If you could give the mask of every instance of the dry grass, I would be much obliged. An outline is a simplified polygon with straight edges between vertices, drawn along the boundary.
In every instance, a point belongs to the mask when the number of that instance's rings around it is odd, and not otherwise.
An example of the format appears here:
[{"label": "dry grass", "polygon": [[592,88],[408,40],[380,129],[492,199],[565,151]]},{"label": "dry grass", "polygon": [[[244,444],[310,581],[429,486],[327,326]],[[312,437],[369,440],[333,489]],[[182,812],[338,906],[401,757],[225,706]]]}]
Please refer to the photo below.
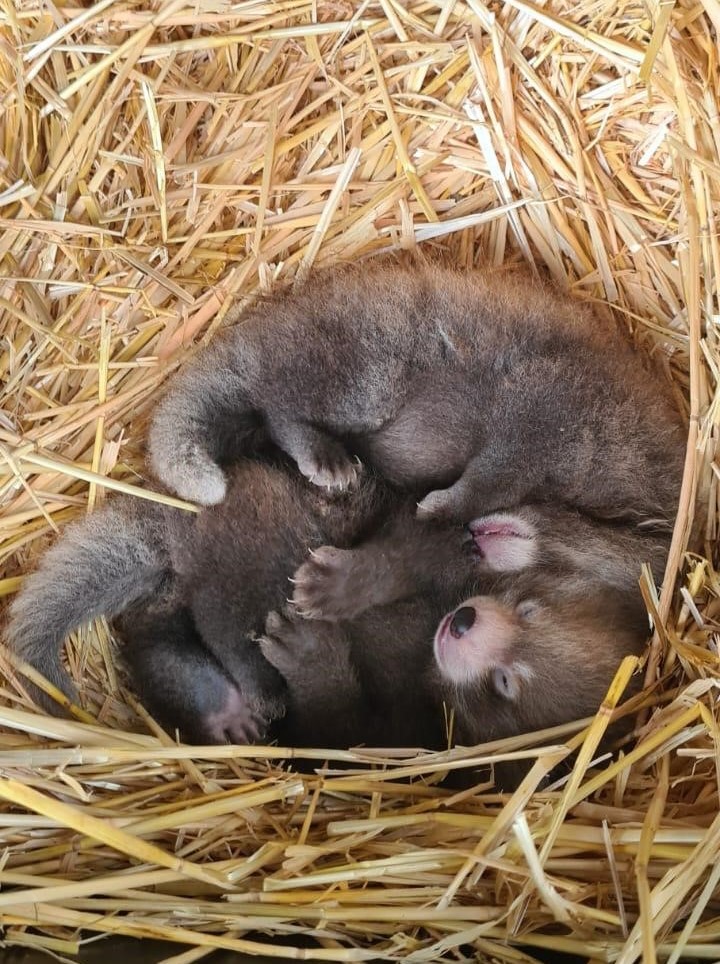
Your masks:
[{"label": "dry grass", "polygon": [[[427,241],[450,251],[459,265],[527,258],[584,297],[612,305],[645,347],[664,353],[690,418],[687,470],[673,548],[662,592],[643,584],[656,625],[639,733],[618,763],[594,762],[594,748],[634,662],[627,662],[597,719],[495,748],[536,758],[531,774],[510,799],[482,785],[456,795],[434,786],[440,773],[486,756],[486,747],[435,755],[332,754],[307,751],[319,769],[309,778],[279,765],[282,749],[178,748],[119,687],[107,629],[99,624],[71,649],[72,670],[87,681],[84,721],[57,721],[38,714],[9,680],[0,684],[1,912],[7,945],[34,945],[67,957],[89,936],[111,932],[168,938],[190,947],[177,961],[197,961],[216,947],[339,961],[371,959],[530,961],[533,948],[576,951],[596,961],[720,959],[718,651],[718,578],[712,555],[718,526],[717,466],[720,160],[718,0],[511,0],[489,6],[481,0],[383,0],[379,2],[159,0],[153,5],[111,0],[84,7],[16,0],[0,7],[0,392],[1,595],[13,594],[56,526],[100,502],[108,488],[141,487],[143,419],[164,376],[220,324],[231,302],[322,263]],[[533,792],[568,747],[582,747],[574,772],[558,787]],[[377,762],[374,770],[333,770],[341,757]]]}]

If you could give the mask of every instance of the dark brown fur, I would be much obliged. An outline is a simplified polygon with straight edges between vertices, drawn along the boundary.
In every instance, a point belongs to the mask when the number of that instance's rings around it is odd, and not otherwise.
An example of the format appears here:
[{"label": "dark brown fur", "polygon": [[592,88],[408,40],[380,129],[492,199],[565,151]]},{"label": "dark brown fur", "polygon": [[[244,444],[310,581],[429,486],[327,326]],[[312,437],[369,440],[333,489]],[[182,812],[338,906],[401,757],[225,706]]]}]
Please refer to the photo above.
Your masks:
[{"label": "dark brown fur", "polygon": [[[234,684],[237,692],[228,693],[227,728],[221,714],[208,729],[205,720],[196,720],[196,729],[185,734],[201,741],[222,740],[227,729],[237,737],[246,729],[247,738],[262,734],[269,720],[284,711],[284,683],[260,653],[253,637],[262,630],[267,612],[282,605],[289,591],[288,577],[306,556],[308,548],[330,538],[345,546],[362,539],[384,506],[384,490],[368,477],[354,494],[328,497],[295,472],[246,460],[230,471],[231,488],[226,503],[196,515],[136,499],[117,498],[87,519],[68,527],[43,558],[11,605],[5,637],[9,646],[72,698],[75,692],[59,658],[66,634],[93,617],[136,613],[138,635],[147,635],[145,625],[157,630],[156,612],[176,626],[182,623],[177,606],[186,607],[213,660],[206,664],[212,687],[217,685],[216,664]],[[163,687],[182,693],[189,670],[177,659],[160,666]],[[37,692],[39,700],[52,712],[58,706]],[[181,680],[176,686],[170,681],[174,673]]]},{"label": "dark brown fur", "polygon": [[[475,521],[473,547],[483,546],[486,555],[473,555],[458,531],[408,526],[396,528],[397,540],[368,541],[356,549],[314,553],[295,575],[296,589],[315,602],[314,619],[300,618],[296,612],[269,615],[261,650],[288,682],[288,712],[279,730],[284,738],[310,745],[345,746],[352,743],[407,744],[438,748],[446,744],[448,711],[455,711],[454,738],[461,743],[483,742],[548,727],[595,713],[623,656],[640,651],[648,631],[647,616],[636,586],[639,559],[646,559],[660,568],[667,540],[595,525],[578,516],[550,508],[528,507]],[[407,579],[416,580],[414,594],[407,593]],[[594,568],[587,563],[594,552],[599,564]],[[444,612],[454,595],[458,605]]]},{"label": "dark brown fur", "polygon": [[[511,588],[483,587],[492,594],[464,600],[458,610],[474,607],[496,610],[507,633],[498,641],[493,635],[493,627],[478,621],[475,631],[476,654],[468,654],[468,675],[460,680],[450,676],[434,654],[431,639],[438,636],[438,599],[424,595],[370,611],[350,622],[309,621],[290,613],[270,615],[261,645],[264,654],[280,671],[288,684],[287,712],[274,731],[284,745],[345,747],[360,744],[387,746],[419,746],[438,750],[449,744],[447,722],[453,714],[452,742],[470,745],[534,731],[595,714],[624,655],[640,652],[648,629],[641,607],[628,594],[597,587],[563,594],[538,592],[538,584],[526,586],[522,579]],[[470,640],[459,637],[456,645],[470,648]],[[453,618],[453,611],[440,620],[440,628]],[[497,642],[497,651],[489,661],[487,651]]]},{"label": "dark brown fur", "polygon": [[[117,616],[127,643],[125,654],[142,696],[164,724],[196,742],[257,740],[290,705],[281,733],[300,742],[407,742],[439,743],[444,739],[439,691],[433,672],[432,639],[442,616],[469,595],[514,592],[544,596],[551,626],[554,609],[570,598],[626,598],[628,610],[642,616],[643,608],[634,584],[640,560],[659,561],[665,540],[598,526],[560,509],[537,507],[503,515],[505,528],[495,518],[473,524],[473,540],[465,543],[461,527],[423,524],[414,519],[410,503],[367,476],[354,492],[330,498],[290,469],[246,461],[233,468],[227,501],[196,516],[136,500],[118,499],[89,519],[68,528],[13,603],[6,637],[12,647],[68,693],[73,692],[58,656],[65,634],[93,615]],[[290,587],[288,577],[299,565],[307,577],[307,548],[335,542],[370,568],[356,583],[363,611],[341,625],[292,621],[270,625],[262,651],[254,638],[264,630],[267,612],[281,609]],[[610,641],[600,663],[599,677],[606,684],[619,651]],[[327,584],[321,555],[310,560],[318,571],[297,585]],[[594,701],[598,690],[576,679],[579,700]],[[643,639],[631,620],[629,634],[635,651]],[[387,518],[394,520],[375,542],[370,537]],[[572,717],[577,701],[568,696],[567,711]],[[536,693],[527,705],[542,705],[543,696]],[[606,646],[602,619],[596,633]],[[549,662],[537,676],[543,681],[550,671]],[[353,584],[346,579],[344,593],[353,596]],[[502,578],[511,569],[511,588]],[[616,637],[627,647],[628,635]]]},{"label": "dark brown fur", "polygon": [[[446,722],[449,710],[455,710],[455,738],[461,742],[480,742],[552,725],[595,712],[623,655],[640,651],[647,633],[647,618],[635,584],[641,558],[660,568],[667,540],[622,528],[601,527],[571,513],[547,507],[527,507],[516,513],[504,513],[474,521],[472,540],[463,539],[461,529],[421,526],[408,514],[391,524],[397,540],[364,541],[357,549],[332,551],[354,564],[343,569],[344,581],[334,585],[332,620],[303,618],[294,610],[270,614],[259,648],[288,684],[285,715],[274,724],[270,733],[284,745],[343,747],[358,744],[441,747],[447,744]],[[481,616],[459,644],[467,651],[473,643],[477,649],[462,680],[451,676],[433,653],[433,639],[450,619],[455,609],[499,613],[500,637]],[[326,587],[339,571],[315,550],[295,575],[296,585]],[[147,647],[141,647],[133,672],[143,680],[145,699],[158,711],[151,684],[162,679],[160,671],[147,673],[147,660],[156,658]],[[413,591],[404,584],[407,570],[417,583]],[[338,610],[353,610],[353,619],[338,617]],[[132,624],[124,628],[131,638],[138,635]],[[352,608],[339,601],[341,595],[353,600]]]}]

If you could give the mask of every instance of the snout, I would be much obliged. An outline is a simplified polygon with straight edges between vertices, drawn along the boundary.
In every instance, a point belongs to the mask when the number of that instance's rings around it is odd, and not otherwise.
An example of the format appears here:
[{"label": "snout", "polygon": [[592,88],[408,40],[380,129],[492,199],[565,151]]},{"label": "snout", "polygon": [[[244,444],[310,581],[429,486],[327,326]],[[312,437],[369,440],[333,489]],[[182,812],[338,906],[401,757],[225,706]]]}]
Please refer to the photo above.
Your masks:
[{"label": "snout", "polygon": [[473,597],[446,615],[440,624],[434,638],[434,654],[439,670],[447,679],[459,685],[468,684],[486,675],[498,665],[504,665],[510,657],[518,630],[513,611],[491,597]]}]

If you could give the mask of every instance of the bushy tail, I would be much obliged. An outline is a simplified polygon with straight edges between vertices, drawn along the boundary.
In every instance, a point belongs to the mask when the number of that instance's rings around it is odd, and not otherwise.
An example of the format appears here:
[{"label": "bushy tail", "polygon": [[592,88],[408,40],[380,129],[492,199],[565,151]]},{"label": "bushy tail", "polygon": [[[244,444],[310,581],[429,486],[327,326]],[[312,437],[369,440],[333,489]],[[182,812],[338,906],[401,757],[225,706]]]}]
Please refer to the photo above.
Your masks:
[{"label": "bushy tail", "polygon": [[172,380],[166,393],[155,407],[148,435],[148,452],[150,464],[158,479],[182,498],[204,505],[218,504],[225,498],[227,483],[222,467],[252,453],[263,420],[248,400],[246,383],[249,373],[243,371],[242,337],[235,328],[223,333],[192,362]]},{"label": "bushy tail", "polygon": [[[81,522],[70,525],[43,558],[37,571],[28,577],[10,607],[8,624],[4,634],[6,643],[13,652],[39,671],[71,700],[75,698],[74,688],[61,662],[61,647],[68,633],[95,617],[117,615],[132,602],[152,593],[156,589],[169,565],[166,513],[171,511],[148,501],[118,499]],[[58,704],[33,687],[33,695],[48,711],[58,712]]]}]

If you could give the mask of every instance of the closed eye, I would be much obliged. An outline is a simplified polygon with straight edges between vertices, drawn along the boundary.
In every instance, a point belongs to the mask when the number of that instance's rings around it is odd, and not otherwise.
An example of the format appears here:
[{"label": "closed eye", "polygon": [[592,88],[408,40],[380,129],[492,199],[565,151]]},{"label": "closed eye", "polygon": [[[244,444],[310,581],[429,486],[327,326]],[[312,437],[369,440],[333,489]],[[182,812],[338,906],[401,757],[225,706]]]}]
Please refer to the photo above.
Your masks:
[{"label": "closed eye", "polygon": [[515,609],[515,613],[519,619],[524,620],[530,619],[538,613],[540,609],[540,604],[537,600],[527,599],[518,603]]}]

